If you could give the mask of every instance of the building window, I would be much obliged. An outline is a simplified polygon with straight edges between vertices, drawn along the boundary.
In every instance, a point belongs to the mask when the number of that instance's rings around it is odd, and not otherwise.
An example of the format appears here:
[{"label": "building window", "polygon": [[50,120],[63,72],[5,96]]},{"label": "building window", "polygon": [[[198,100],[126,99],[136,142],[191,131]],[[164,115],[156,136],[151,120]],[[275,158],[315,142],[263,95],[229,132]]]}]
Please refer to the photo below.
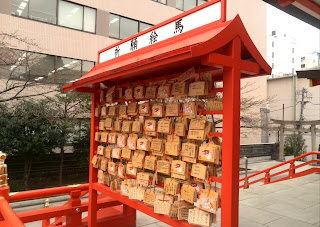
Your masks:
[{"label": "building window", "polygon": [[82,76],[89,72],[94,66],[94,62],[87,61],[57,56],[56,58],[56,62],[55,69],[56,67],[55,74],[55,83],[62,84],[67,84],[73,82],[77,80]]},{"label": "building window", "polygon": [[167,0],[151,0],[153,1],[164,4],[167,4]]},{"label": "building window", "polygon": [[41,0],[31,0],[29,4],[29,18],[31,19],[40,21],[53,24],[56,24],[57,19],[56,16],[56,10],[57,4],[56,0],[43,1]]},{"label": "building window", "polygon": [[274,41],[272,41],[272,47],[274,47]]},{"label": "building window", "polygon": [[139,25],[139,32],[143,31],[151,27],[153,26],[150,24],[149,24],[142,22],[140,22]]},{"label": "building window", "polygon": [[274,52],[272,52],[272,58],[274,58]]},{"label": "building window", "polygon": [[294,48],[292,48],[292,53],[294,53]]},{"label": "building window", "polygon": [[55,57],[51,55],[50,55],[29,52],[26,54],[29,55],[28,59],[28,63],[26,64],[27,68],[27,73],[29,77],[29,79],[37,81],[41,81],[45,79],[48,77],[48,73],[53,71],[55,68]]},{"label": "building window", "polygon": [[135,34],[148,28],[152,26],[153,25],[149,24],[135,20],[128,18],[120,16],[114,14],[110,14],[109,21],[109,37],[119,39],[124,39]]},{"label": "building window", "polygon": [[48,84],[67,84],[75,81],[88,72],[94,67],[94,62],[74,59],[51,55],[15,50],[10,50],[8,53],[8,59],[7,69],[3,75],[7,78],[11,77],[10,78],[14,80],[18,80],[25,81],[25,80]]},{"label": "building window", "polygon": [[272,31],[272,36],[275,36],[276,35],[276,31]]},{"label": "building window", "polygon": [[292,63],[294,63],[294,58],[292,58]]},{"label": "building window", "polygon": [[87,7],[84,7],[84,21],[83,30],[88,32],[95,33],[96,23],[96,9],[91,8]]},{"label": "building window", "polygon": [[120,39],[124,39],[137,33],[138,33],[139,30],[138,25],[139,27],[139,22],[131,19],[125,18],[120,18]]},{"label": "building window", "polygon": [[82,61],[82,76],[88,73],[94,66],[94,62],[88,61]]},{"label": "building window", "polygon": [[[57,0],[45,0],[47,1],[39,0],[12,0],[12,15],[28,18],[39,21],[47,23],[54,24],[66,27],[84,31],[88,32],[95,33],[96,21],[96,9],[65,1],[59,0],[59,5]],[[59,6],[57,11],[57,5]]]},{"label": "building window", "polygon": [[304,61],[305,59],[305,57],[301,57],[301,61]]},{"label": "building window", "polygon": [[21,0],[12,0],[11,4],[12,6],[12,13],[10,14],[22,17],[26,17],[27,18],[29,14],[29,9],[28,2]]},{"label": "building window", "polygon": [[83,6],[69,2],[64,1],[60,1],[59,4],[59,15],[58,22],[59,20],[59,25],[66,27],[73,28],[73,29],[82,30],[83,28]]},{"label": "building window", "polygon": [[272,63],[272,69],[274,69],[274,63]]},{"label": "building window", "polygon": [[74,29],[86,31],[94,33],[95,32],[96,10],[88,7],[65,1],[60,0],[59,3],[59,25],[66,27],[72,28]]},{"label": "building window", "polygon": [[305,68],[305,64],[301,64],[301,68]]},{"label": "building window", "polygon": [[189,10],[206,2],[208,1],[206,0],[176,0],[176,8],[181,10],[185,11]]}]

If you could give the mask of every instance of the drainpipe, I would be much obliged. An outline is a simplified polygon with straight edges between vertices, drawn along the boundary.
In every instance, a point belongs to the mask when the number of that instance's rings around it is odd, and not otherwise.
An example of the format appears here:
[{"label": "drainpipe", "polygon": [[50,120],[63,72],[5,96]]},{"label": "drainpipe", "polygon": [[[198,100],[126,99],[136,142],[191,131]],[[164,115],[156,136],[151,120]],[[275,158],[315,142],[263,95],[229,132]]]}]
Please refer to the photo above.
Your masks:
[{"label": "drainpipe", "polygon": [[296,75],[293,74],[293,84],[292,88],[293,92],[293,120],[296,121]]}]

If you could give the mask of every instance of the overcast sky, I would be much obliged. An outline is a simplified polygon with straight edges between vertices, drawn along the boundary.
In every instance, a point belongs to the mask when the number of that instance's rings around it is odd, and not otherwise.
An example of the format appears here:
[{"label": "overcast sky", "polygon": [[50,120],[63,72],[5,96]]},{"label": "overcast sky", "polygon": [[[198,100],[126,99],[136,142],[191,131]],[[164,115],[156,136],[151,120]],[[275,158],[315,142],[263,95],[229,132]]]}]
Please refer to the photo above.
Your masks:
[{"label": "overcast sky", "polygon": [[273,6],[267,5],[267,33],[269,37],[271,35],[271,31],[276,30],[280,31],[296,39],[298,45],[301,52],[300,54],[303,55],[310,52],[315,51],[320,52],[320,30],[300,20],[295,18],[288,14],[279,10]]}]

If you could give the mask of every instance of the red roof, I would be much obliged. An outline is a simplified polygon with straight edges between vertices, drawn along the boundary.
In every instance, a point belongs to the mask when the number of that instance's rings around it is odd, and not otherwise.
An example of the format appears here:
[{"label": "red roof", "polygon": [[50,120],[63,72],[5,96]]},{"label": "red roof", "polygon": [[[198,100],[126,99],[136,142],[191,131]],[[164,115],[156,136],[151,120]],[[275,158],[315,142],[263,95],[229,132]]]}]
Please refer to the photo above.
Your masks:
[{"label": "red roof", "polygon": [[[246,30],[239,16],[236,16],[233,20],[225,22],[214,22],[165,40],[113,59],[97,65],[89,72],[78,80],[63,87],[64,91],[82,87],[96,83],[103,83],[108,86],[136,81],[173,74],[181,73],[192,67],[199,69],[214,69],[214,66],[203,65],[203,59],[211,53],[226,54],[227,46],[235,37],[239,36],[242,43],[241,48],[241,59],[254,63],[259,67],[255,70],[251,71],[242,71],[242,78],[256,76],[271,74],[271,68],[263,58],[253,43]],[[222,80],[222,73],[217,72],[216,78]],[[218,59],[215,69],[221,68]]]}]

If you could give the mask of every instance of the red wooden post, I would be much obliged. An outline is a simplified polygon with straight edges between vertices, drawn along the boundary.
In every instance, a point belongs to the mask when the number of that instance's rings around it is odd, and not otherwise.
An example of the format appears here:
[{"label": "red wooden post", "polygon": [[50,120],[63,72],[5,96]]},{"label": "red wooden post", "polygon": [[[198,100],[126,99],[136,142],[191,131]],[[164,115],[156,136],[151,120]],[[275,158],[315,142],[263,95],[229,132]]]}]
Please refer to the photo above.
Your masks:
[{"label": "red wooden post", "polygon": [[90,153],[89,174],[89,195],[88,216],[88,226],[91,227],[96,227],[97,225],[97,191],[93,189],[93,183],[97,183],[97,169],[93,167],[92,163],[91,162],[97,148],[97,143],[94,139],[95,135],[95,130],[99,123],[99,118],[95,116],[95,108],[97,104],[99,101],[100,94],[99,93],[100,85],[101,84],[97,83],[92,86],[95,92],[92,94],[91,111],[91,126]]},{"label": "red wooden post", "polygon": [[269,184],[270,182],[270,175],[269,170],[265,172],[265,177],[264,184]]},{"label": "red wooden post", "polygon": [[61,222],[62,218],[61,220],[62,216],[57,216],[59,217],[55,217],[55,222],[54,222],[56,226],[62,225],[62,220]]},{"label": "red wooden post", "polygon": [[9,199],[10,187],[9,186],[3,186],[5,187],[0,187],[0,197],[4,197],[9,203]]},{"label": "red wooden post", "polygon": [[81,191],[79,191],[81,190],[71,191],[70,196],[71,198],[69,199],[68,204],[71,207],[75,207],[77,214],[71,215],[66,216],[66,225],[72,227],[80,226],[81,224],[81,213],[79,208],[76,208],[76,207],[81,205],[81,201],[80,199]]},{"label": "red wooden post", "polygon": [[233,60],[232,68],[224,68],[223,75],[223,89],[224,93],[223,116],[223,128],[222,161],[222,193],[221,216],[221,226],[226,227],[234,227],[238,226],[239,200],[239,170],[240,148],[240,79],[241,41],[239,37],[233,38],[231,49],[232,47],[231,53]]},{"label": "red wooden post", "polygon": [[6,221],[7,221],[8,226],[13,227],[21,227],[25,226],[22,221],[21,221],[17,215],[13,210],[6,199],[5,198],[0,196],[0,212],[5,220]]},{"label": "red wooden post", "polygon": [[124,204],[123,205],[123,211],[124,217],[128,218],[127,221],[127,227],[135,227],[136,225],[136,211],[135,209],[128,206]]},{"label": "red wooden post", "polygon": [[50,219],[46,219],[42,220],[42,227],[46,227],[50,225]]},{"label": "red wooden post", "polygon": [[[8,202],[9,200],[10,187],[8,186],[3,186],[5,187],[0,187],[0,197],[2,197],[6,199]],[[0,221],[3,221],[4,219],[2,215],[1,214],[0,212]]]},{"label": "red wooden post", "polygon": [[294,176],[295,172],[295,166],[294,161],[292,161],[290,162],[289,177],[292,178]]}]

